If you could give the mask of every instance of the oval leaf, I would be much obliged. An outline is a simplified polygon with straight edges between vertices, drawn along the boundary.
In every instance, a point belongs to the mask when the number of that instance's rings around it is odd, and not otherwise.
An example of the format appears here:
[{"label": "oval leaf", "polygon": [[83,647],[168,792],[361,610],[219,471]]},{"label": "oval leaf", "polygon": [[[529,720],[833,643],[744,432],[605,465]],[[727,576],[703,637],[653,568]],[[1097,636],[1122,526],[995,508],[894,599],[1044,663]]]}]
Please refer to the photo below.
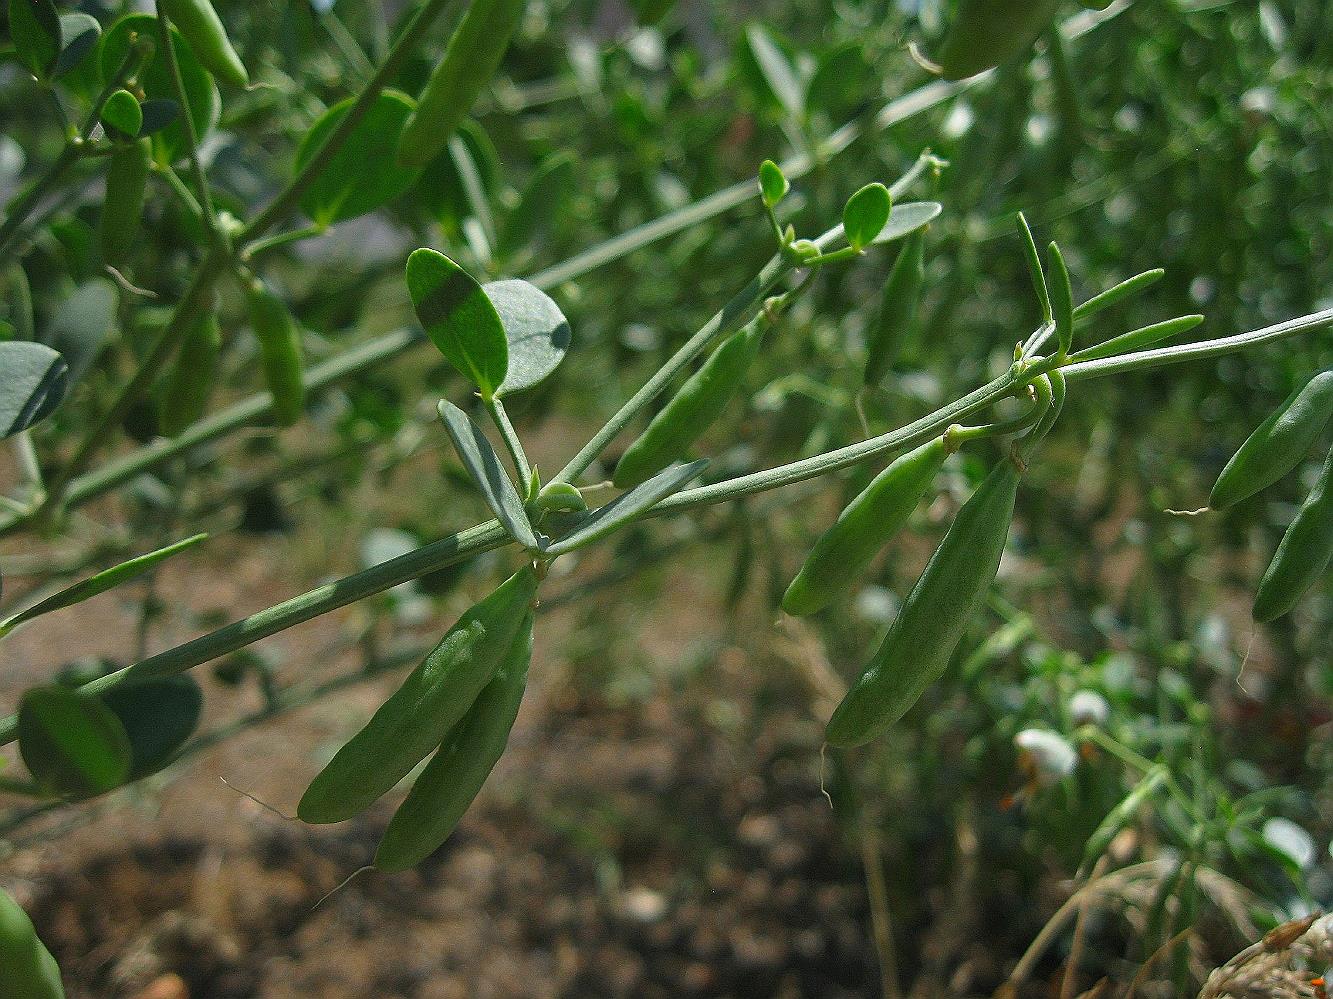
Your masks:
[{"label": "oval leaf", "polygon": [[9,0],[9,32],[19,59],[36,78],[45,79],[53,69],[61,49],[61,23],[55,7],[51,0]]},{"label": "oval leaf", "polygon": [[700,459],[687,464],[672,466],[594,511],[566,536],[546,548],[547,554],[554,556],[585,546],[624,526],[649,510],[663,499],[677,492],[703,471],[708,464],[708,459]]},{"label": "oval leaf", "polygon": [[203,696],[198,683],[188,676],[181,675],[156,678],[115,688],[102,696],[101,700],[117,718],[125,731],[130,747],[130,763],[128,779],[135,780],[161,770],[196,729],[202,712]]},{"label": "oval leaf", "polygon": [[91,15],[80,12],[60,14],[61,41],[63,46],[57,60],[54,72],[54,76],[62,76],[79,65],[95,46],[101,34],[101,26]]},{"label": "oval leaf", "polygon": [[875,182],[864,186],[849,198],[845,205],[843,215],[844,233],[850,245],[858,251],[871,243],[884,229],[890,216],[892,201],[889,191],[883,184]]},{"label": "oval leaf", "polygon": [[[220,114],[220,97],[212,78],[200,64],[188,45],[173,26],[171,30],[172,43],[196,134],[200,140],[216,125]],[[99,54],[100,69],[103,82],[109,82],[115,77],[129,51],[134,37],[145,35],[156,40],[157,34],[156,18],[146,14],[131,14],[117,20],[104,34]],[[160,52],[153,55],[139,76],[145,101],[174,100],[175,92],[165,58]],[[154,135],[154,152],[160,161],[175,162],[187,154],[187,142],[182,121],[175,121]]]},{"label": "oval leaf", "polygon": [[464,411],[443,399],[439,405],[439,412],[458,454],[498,521],[516,541],[528,548],[538,548],[538,542],[526,514],[523,501],[506,473],[502,462],[479,426]]},{"label": "oval leaf", "polygon": [[[397,91],[387,90],[381,93],[301,200],[302,210],[317,224],[325,226],[369,213],[399,197],[415,182],[421,170],[398,165],[384,151],[396,148],[402,128],[416,106],[411,98]],[[348,98],[325,111],[308,130],[298,149],[294,169],[299,172],[337,127],[354,103],[356,98]]]},{"label": "oval leaf", "polygon": [[487,283],[483,289],[499,316],[506,336],[508,353],[508,370],[496,395],[508,395],[534,386],[547,377],[562,361],[572,339],[568,321],[556,303],[539,288],[520,278]]},{"label": "oval leaf", "polygon": [[505,379],[508,366],[508,349],[505,331],[498,313],[479,283],[453,260],[432,249],[422,248],[412,252],[407,262],[406,279],[409,293],[419,319],[428,336],[451,363],[477,386],[484,398],[491,398]]},{"label": "oval leaf", "polygon": [[18,716],[18,730],[20,753],[34,780],[43,788],[58,795],[81,799],[104,793],[122,784],[128,776],[130,767],[130,744],[124,728],[114,713],[101,702],[64,687],[46,687],[29,690],[21,701]]},{"label": "oval leaf", "polygon": [[901,239],[930,223],[942,212],[942,206],[936,202],[910,202],[893,205],[886,224],[872,241],[874,245],[881,245]]},{"label": "oval leaf", "polygon": [[43,345],[29,342],[0,342],[0,439],[26,429],[48,416],[62,401],[68,385],[68,370],[65,360],[57,351]]},{"label": "oval leaf", "polygon": [[102,109],[101,118],[104,124],[126,136],[134,137],[138,135],[143,123],[143,113],[138,101],[129,91],[122,89],[115,91],[109,96]]}]

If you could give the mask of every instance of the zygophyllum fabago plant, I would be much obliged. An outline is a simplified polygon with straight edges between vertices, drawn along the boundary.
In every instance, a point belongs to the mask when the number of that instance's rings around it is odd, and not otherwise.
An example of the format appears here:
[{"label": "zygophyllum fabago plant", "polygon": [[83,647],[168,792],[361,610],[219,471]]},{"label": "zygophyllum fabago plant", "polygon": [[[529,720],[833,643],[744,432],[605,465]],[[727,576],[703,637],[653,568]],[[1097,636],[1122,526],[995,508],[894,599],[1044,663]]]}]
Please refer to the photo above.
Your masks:
[{"label": "zygophyllum fabago plant", "polygon": [[[3,775],[2,789],[48,803],[87,800],[161,769],[189,743],[202,703],[188,670],[302,622],[493,549],[513,548],[511,576],[467,610],[304,792],[297,816],[313,824],[356,817],[425,763],[388,827],[373,862],[385,872],[412,867],[444,843],[502,755],[524,692],[547,574],[560,557],[602,542],[639,519],[681,514],[874,462],[886,465],[818,540],[782,600],[786,613],[806,616],[835,604],[929,493],[946,457],[982,439],[1000,443],[998,462],[962,508],[825,730],[830,746],[855,747],[882,735],[945,671],[997,573],[1022,481],[1060,415],[1091,379],[1220,356],[1333,325],[1333,309],[1254,331],[1162,347],[1203,321],[1186,315],[1090,342],[1091,320],[1163,275],[1146,271],[1078,304],[1060,247],[1041,252],[1021,214],[1017,231],[1042,316],[1039,326],[1016,340],[1012,364],[999,376],[904,426],[785,464],[694,485],[709,464],[695,446],[726,410],[767,341],[784,336],[784,312],[829,269],[894,252],[877,325],[867,336],[863,384],[876,387],[890,369],[923,296],[927,228],[942,212],[930,182],[946,164],[927,153],[892,185],[870,181],[847,200],[838,225],[802,236],[783,214],[793,181],[846,148],[857,137],[945,99],[961,85],[943,84],[887,108],[871,125],[854,121],[787,163],[763,162],[756,177],[533,276],[482,281],[450,255],[425,245],[406,258],[406,291],[420,324],[306,367],[304,335],[264,265],[272,253],[387,205],[422,183],[426,167],[448,155],[465,189],[475,188],[475,164],[458,134],[523,14],[518,0],[473,0],[417,98],[392,88],[404,62],[450,3],[430,0],[416,7],[358,93],[324,110],[302,137],[288,182],[254,214],[216,196],[201,149],[228,99],[246,94],[252,78],[208,0],[175,0],[103,27],[82,13],[59,13],[48,0],[11,0],[8,19],[15,52],[41,91],[85,111],[49,167],[13,200],[0,227],[0,263],[20,256],[61,186],[100,170],[105,192],[97,233],[104,273],[70,297],[67,336],[44,344],[29,327],[0,344],[0,431],[13,440],[28,481],[5,505],[0,531],[58,531],[76,507],[200,446],[263,420],[282,428],[302,421],[311,392],[428,340],[475,392],[437,405],[442,429],[494,518],[86,682],[34,687],[0,726],[0,743],[16,742],[28,776]],[[754,197],[762,206],[773,255],[714,316],[684,343],[552,477],[532,466],[504,402],[540,384],[563,360],[577,334],[547,289]],[[134,369],[67,452],[39,462],[31,430],[55,412],[117,324],[145,304],[134,263],[151,180],[199,236],[186,290],[136,350]],[[1287,475],[1319,441],[1333,405],[1328,371],[1315,377],[1243,445],[1213,490],[1212,507],[1228,506]],[[1287,612],[1327,567],[1333,550],[1333,454],[1260,585],[1254,616],[1264,622]],[[938,59],[944,77],[962,80],[1026,49],[1051,22],[1055,4],[1034,4],[1030,21],[996,23],[982,3],[965,3]],[[231,290],[243,299],[265,392],[220,411],[208,406],[224,343],[217,297]],[[205,538],[197,534],[98,573],[4,617],[0,635],[135,578]],[[58,974],[21,911],[0,896],[0,946],[25,968],[34,995],[59,995]],[[97,463],[128,415],[149,404],[161,434],[128,455]],[[611,444],[636,433],[614,468],[609,502],[602,482],[588,481]],[[789,98],[777,51],[752,33],[756,59]],[[1167,780],[1150,768],[1129,812]],[[298,209],[311,224],[282,229]],[[482,223],[472,239],[491,244]]]}]

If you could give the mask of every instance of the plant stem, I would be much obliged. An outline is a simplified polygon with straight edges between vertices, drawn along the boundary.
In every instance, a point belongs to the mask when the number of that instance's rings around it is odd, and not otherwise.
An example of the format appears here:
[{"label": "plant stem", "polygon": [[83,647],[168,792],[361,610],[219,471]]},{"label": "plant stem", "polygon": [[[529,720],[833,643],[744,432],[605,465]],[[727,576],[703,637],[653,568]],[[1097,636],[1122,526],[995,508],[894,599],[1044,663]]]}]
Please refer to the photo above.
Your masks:
[{"label": "plant stem", "polygon": [[249,263],[275,249],[321,235],[327,231],[326,227],[316,224],[283,232],[252,242],[241,255],[242,261]]},{"label": "plant stem", "polygon": [[171,37],[171,25],[159,0],[155,5],[158,36],[162,54],[179,108],[182,127],[186,142],[187,160],[195,183],[203,223],[215,245],[225,243],[225,236],[218,228],[206,177],[201,164],[198,148],[198,138]]},{"label": "plant stem", "polygon": [[388,83],[395,78],[402,65],[433,22],[453,0],[428,0],[412,18],[392,47],[386,59],[367,83],[339,123],[299,172],[263,211],[244,228],[238,238],[237,243],[243,245],[256,240],[286,216],[298,203],[303,195],[340,149]]},{"label": "plant stem", "polygon": [[493,396],[485,401],[486,408],[497,428],[513,463],[518,480],[518,490],[521,496],[525,497],[533,475],[520,440],[508,416],[500,399]]}]

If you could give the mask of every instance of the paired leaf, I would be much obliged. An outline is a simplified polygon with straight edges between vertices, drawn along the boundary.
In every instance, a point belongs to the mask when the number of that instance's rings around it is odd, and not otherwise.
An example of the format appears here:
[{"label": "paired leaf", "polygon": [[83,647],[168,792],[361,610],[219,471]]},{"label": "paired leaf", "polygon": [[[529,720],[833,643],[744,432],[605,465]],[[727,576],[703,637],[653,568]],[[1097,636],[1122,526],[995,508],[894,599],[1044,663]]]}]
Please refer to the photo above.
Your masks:
[{"label": "paired leaf", "polygon": [[[318,225],[327,226],[371,212],[392,201],[409,189],[420,174],[419,168],[399,166],[386,152],[397,147],[403,127],[415,108],[414,100],[399,92],[388,89],[379,95],[346,140],[302,198],[301,209]],[[341,122],[355,102],[355,98],[349,98],[330,107],[314,123],[300,142],[293,171],[300,172]]]},{"label": "paired leaf", "polygon": [[56,351],[43,345],[24,341],[0,343],[0,438],[7,437],[26,429],[50,415],[63,399],[68,386],[68,367],[62,356]]},{"label": "paired leaf", "polygon": [[62,76],[78,66],[94,48],[101,35],[101,27],[97,20],[90,15],[80,12],[60,14],[60,21],[62,48],[56,62],[53,75]]},{"label": "paired leaf", "polygon": [[22,624],[41,615],[73,605],[126,583],[170,557],[205,540],[209,535],[201,533],[112,567],[67,587],[27,609],[0,621],[0,638]]},{"label": "paired leaf", "polygon": [[130,748],[129,781],[157,772],[165,766],[196,729],[202,712],[203,696],[198,683],[188,676],[178,675],[151,679],[118,687],[101,696],[101,700],[119,720],[127,736]]},{"label": "paired leaf", "polygon": [[458,454],[498,521],[516,541],[528,548],[538,548],[538,541],[525,512],[524,503],[507,474],[501,460],[479,426],[465,412],[443,399],[439,405],[439,412]]},{"label": "paired leaf", "polygon": [[700,459],[690,463],[670,467],[594,511],[567,535],[546,548],[547,555],[559,555],[587,545],[619,529],[648,511],[663,499],[679,491],[690,481],[699,475],[708,464],[708,459]]},{"label": "paired leaf", "polygon": [[892,206],[887,222],[872,241],[873,245],[882,245],[899,240],[924,227],[941,214],[942,207],[938,202],[929,201],[925,202],[909,202]]},{"label": "paired leaf", "polygon": [[101,113],[101,119],[104,124],[125,136],[134,137],[138,135],[143,124],[143,112],[137,99],[128,90],[118,89],[107,98]]},{"label": "paired leaf", "polygon": [[60,19],[52,0],[9,0],[9,31],[19,59],[37,79],[47,79],[54,68],[62,46]]},{"label": "paired leaf", "polygon": [[1121,301],[1133,296],[1161,279],[1165,273],[1164,269],[1156,268],[1136,275],[1098,294],[1079,305],[1074,311],[1074,318],[1078,321],[1086,320]]},{"label": "paired leaf", "polygon": [[34,780],[47,791],[66,797],[81,799],[96,796],[120,786],[128,777],[131,764],[131,749],[128,737],[117,716],[102,702],[64,687],[44,687],[30,690],[23,696],[18,713],[19,751]]},{"label": "paired leaf", "polygon": [[477,386],[484,398],[492,398],[505,379],[508,367],[508,348],[505,329],[495,307],[479,283],[453,260],[432,249],[422,248],[411,253],[406,266],[406,279],[409,293],[418,317],[428,336],[455,368]]},{"label": "paired leaf", "polygon": [[536,385],[553,372],[563,359],[571,341],[571,331],[568,321],[556,303],[539,288],[520,278],[487,283],[482,288],[498,314],[506,336],[508,356],[507,371],[496,395],[509,395]]},{"label": "paired leaf", "polygon": [[1056,242],[1050,242],[1048,249],[1049,259],[1053,276],[1053,283],[1050,288],[1051,308],[1060,354],[1064,355],[1069,353],[1073,342],[1073,296],[1070,276],[1061,252]]},{"label": "paired leaf", "polygon": [[889,191],[882,183],[875,182],[864,186],[849,198],[844,207],[843,218],[844,234],[852,248],[859,250],[872,243],[884,229],[890,217],[892,201]]},{"label": "paired leaf", "polygon": [[775,207],[786,195],[790,189],[790,182],[777,164],[771,160],[765,160],[760,166],[758,174],[759,187],[763,201],[770,208]]}]

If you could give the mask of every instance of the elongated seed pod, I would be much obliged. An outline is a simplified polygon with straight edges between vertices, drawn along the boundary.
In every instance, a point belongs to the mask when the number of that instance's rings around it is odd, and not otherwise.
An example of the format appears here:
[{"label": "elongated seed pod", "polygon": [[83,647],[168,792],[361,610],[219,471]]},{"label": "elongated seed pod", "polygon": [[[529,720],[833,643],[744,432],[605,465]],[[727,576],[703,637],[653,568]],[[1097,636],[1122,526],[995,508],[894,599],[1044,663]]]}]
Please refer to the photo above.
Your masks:
[{"label": "elongated seed pod", "polygon": [[962,0],[936,59],[946,79],[957,80],[976,75],[1019,56],[1031,46],[1041,32],[1052,21],[1058,0],[1026,0],[1017,4],[1011,0]]},{"label": "elongated seed pod", "polygon": [[385,871],[399,871],[414,866],[435,851],[448,838],[485,783],[505,749],[524,694],[531,657],[533,616],[528,612],[503,663],[460,722],[454,728],[419,776],[390,822],[376,852],[374,866]]},{"label": "elongated seed pod", "polygon": [[0,993],[7,999],[63,999],[65,995],[56,961],[37,935],[30,918],[12,897],[0,888]]},{"label": "elongated seed pod", "polygon": [[874,557],[903,526],[936,476],[947,454],[942,436],[899,457],[875,477],[869,485],[848,504],[835,521],[817,540],[803,566],[786,591],[782,603],[783,610],[795,616],[813,614],[825,607],[862,575]]},{"label": "elongated seed pod", "polygon": [[835,746],[858,746],[874,738],[900,718],[943,673],[998,569],[1012,518],[1020,472],[1012,458],[997,466],[958,512],[954,522],[904,602],[901,611],[863,673],[835,711],[826,728],[826,741]]},{"label": "elongated seed pod", "polygon": [[523,12],[524,0],[473,0],[448,44],[444,57],[436,67],[418,99],[417,107],[401,131],[397,154],[399,162],[406,166],[423,166],[441,152],[450,137],[467,116],[477,98],[490,81],[500,63]]},{"label": "elongated seed pod", "polygon": [[1224,468],[1210,494],[1210,506],[1219,511],[1251,496],[1272,484],[1292,470],[1309,451],[1333,414],[1333,370],[1320,373],[1296,391],[1255,430]]},{"label": "elongated seed pod", "polygon": [[865,385],[877,385],[896,362],[904,342],[915,329],[924,279],[924,230],[918,230],[907,238],[895,261],[883,291],[878,319],[868,338],[864,381]]},{"label": "elongated seed pod", "polygon": [[466,713],[498,670],[529,610],[537,588],[536,574],[526,566],[471,608],[455,623],[438,645],[309,785],[298,807],[298,817],[309,823],[338,822],[359,814],[390,789],[438,746]]},{"label": "elongated seed pod", "polygon": [[678,460],[721,414],[741,385],[745,374],[757,355],[764,331],[764,318],[758,317],[723,342],[653,419],[640,437],[632,443],[618,462],[613,479],[617,488],[627,488],[640,484]]},{"label": "elongated seed pod", "polygon": [[144,205],[146,185],[151,159],[151,142],[146,138],[115,149],[109,158],[104,199],[100,222],[100,240],[104,262],[114,267],[120,267],[137,243]]},{"label": "elongated seed pod", "polygon": [[303,359],[299,332],[285,304],[261,282],[257,281],[247,286],[246,295],[249,317],[260,348],[265,381],[273,397],[272,409],[275,422],[281,426],[290,426],[300,419],[304,406]]},{"label": "elongated seed pod", "polygon": [[1333,449],[1331,449],[1316,484],[1285,533],[1257,591],[1252,614],[1259,623],[1270,622],[1288,613],[1308,590],[1324,575],[1333,560]]},{"label": "elongated seed pod", "polygon": [[167,377],[160,400],[158,418],[159,429],[164,436],[175,437],[203,416],[216,379],[222,340],[221,333],[214,311],[210,308],[187,330],[173,367]]},{"label": "elongated seed pod", "polygon": [[209,0],[158,0],[162,8],[184,38],[201,64],[218,78],[236,87],[245,88],[250,84],[247,70],[232,45],[222,21]]}]

